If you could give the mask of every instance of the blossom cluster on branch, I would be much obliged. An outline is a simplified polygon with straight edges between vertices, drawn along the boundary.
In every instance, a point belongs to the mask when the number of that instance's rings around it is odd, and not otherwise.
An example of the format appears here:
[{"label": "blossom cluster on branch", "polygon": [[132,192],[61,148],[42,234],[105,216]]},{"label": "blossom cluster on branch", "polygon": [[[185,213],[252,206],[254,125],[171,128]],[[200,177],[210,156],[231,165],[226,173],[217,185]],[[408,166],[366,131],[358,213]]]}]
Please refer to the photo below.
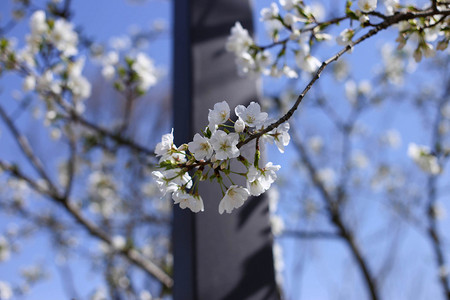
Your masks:
[{"label": "blossom cluster on branch", "polygon": [[[192,141],[177,147],[173,142],[173,132],[164,135],[161,142],[157,144],[155,151],[156,156],[160,157],[159,166],[162,170],[154,171],[153,175],[163,196],[171,192],[175,204],[179,204],[182,209],[187,207],[194,212],[204,211],[204,205],[203,200],[199,193],[199,182],[207,180],[216,181],[221,188],[223,197],[218,208],[220,215],[224,212],[230,213],[236,208],[242,206],[249,196],[258,196],[268,190],[277,177],[276,173],[281,167],[268,161],[263,167],[260,163],[261,148],[265,142],[275,143],[280,152],[284,152],[284,147],[290,143],[289,123],[284,123],[272,130],[263,134],[252,143],[245,144],[246,139],[251,136],[259,134],[272,123],[267,113],[261,111],[260,105],[252,101],[248,106],[238,105],[235,109],[237,120],[233,121],[230,117],[230,108],[227,102],[223,101],[215,104],[213,109],[209,111],[208,117],[209,123],[202,134],[196,133]],[[231,175],[238,175],[246,178],[246,187],[236,185]],[[238,161],[243,167],[239,168],[233,161]]]},{"label": "blossom cluster on branch", "polygon": [[[353,1],[346,1],[345,8],[345,15],[328,20],[322,22],[323,7],[308,5],[302,0],[280,0],[279,4],[272,2],[270,6],[261,10],[261,20],[266,26],[271,43],[267,45],[259,45],[252,38],[247,30],[238,22],[233,27],[225,48],[235,54],[237,67],[240,74],[261,74],[276,77],[285,76],[289,78],[297,78],[300,71],[307,73],[315,73],[321,65],[320,60],[310,52],[315,43],[333,40],[333,36],[327,31],[333,25],[337,26],[344,21],[349,21],[350,26],[342,31],[335,39],[336,43],[341,46],[350,45],[358,33],[366,28],[375,28],[396,14],[406,14],[412,12],[420,12],[421,10],[413,6],[401,5],[398,0],[384,0],[385,14],[379,12],[377,0],[360,0],[356,3],[358,8],[353,8]],[[437,2],[436,9],[437,13],[432,16],[398,22],[398,49],[403,48],[408,40],[415,45],[414,58],[417,62],[421,60],[422,56],[431,57],[435,55],[436,49],[443,51],[448,47],[450,36],[448,29],[448,18],[439,15],[438,11],[448,9],[450,4]],[[287,62],[291,57],[297,65],[291,65]]]}]

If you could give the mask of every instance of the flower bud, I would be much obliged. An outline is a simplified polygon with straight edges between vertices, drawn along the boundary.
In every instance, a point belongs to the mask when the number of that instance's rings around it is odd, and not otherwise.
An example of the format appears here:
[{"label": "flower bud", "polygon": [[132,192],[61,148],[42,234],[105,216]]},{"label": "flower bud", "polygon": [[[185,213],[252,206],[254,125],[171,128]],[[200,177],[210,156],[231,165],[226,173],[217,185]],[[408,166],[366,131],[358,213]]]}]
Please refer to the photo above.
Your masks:
[{"label": "flower bud", "polygon": [[245,124],[243,120],[239,117],[237,121],[235,122],[234,126],[235,132],[239,133],[244,131],[245,127]]}]

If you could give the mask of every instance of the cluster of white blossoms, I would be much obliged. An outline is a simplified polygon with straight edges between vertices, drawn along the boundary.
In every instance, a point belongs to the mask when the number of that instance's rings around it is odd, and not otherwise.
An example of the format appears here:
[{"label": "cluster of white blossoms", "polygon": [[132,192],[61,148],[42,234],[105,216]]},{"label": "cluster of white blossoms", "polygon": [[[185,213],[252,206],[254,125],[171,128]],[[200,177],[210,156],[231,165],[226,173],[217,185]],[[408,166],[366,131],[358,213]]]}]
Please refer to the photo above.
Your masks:
[{"label": "cluster of white blossoms", "polygon": [[441,173],[442,169],[440,165],[437,157],[431,151],[429,147],[412,143],[410,143],[408,149],[408,155],[423,171],[432,175],[437,175]]},{"label": "cluster of white blossoms", "polygon": [[[281,167],[270,162],[261,167],[260,163],[260,148],[264,142],[275,143],[280,151],[284,153],[284,147],[288,145],[290,140],[288,123],[283,123],[278,127],[263,134],[260,132],[273,123],[268,117],[268,113],[262,112],[259,103],[252,102],[246,107],[239,104],[235,109],[237,120],[230,120],[230,108],[227,102],[223,101],[215,104],[213,109],[209,111],[208,118],[209,124],[201,134],[198,133],[194,135],[193,141],[178,147],[173,143],[173,132],[163,135],[161,142],[157,144],[155,151],[157,157],[160,157],[159,166],[161,170],[153,171],[153,175],[163,196],[170,193],[175,204],[179,204],[181,208],[188,208],[195,212],[204,211],[203,200],[198,191],[199,182],[206,180],[217,181],[222,191],[223,197],[219,205],[219,214],[225,212],[230,213],[236,208],[242,206],[249,196],[258,196],[268,190],[277,177],[276,173]],[[246,188],[235,184],[232,177],[236,175],[243,176],[246,180]],[[239,161],[242,166],[239,170],[233,160]],[[258,136],[251,142],[245,140],[254,135]]]},{"label": "cluster of white blossoms", "polygon": [[[260,46],[252,38],[247,30],[238,21],[231,29],[231,33],[226,43],[226,49],[235,54],[239,74],[260,74],[278,77],[283,75],[289,78],[297,78],[300,70],[306,73],[314,73],[320,68],[321,62],[311,54],[311,46],[317,42],[328,41],[333,38],[326,30],[332,26],[337,26],[345,20],[349,20],[351,27],[343,29],[335,39],[336,43],[341,46],[346,46],[351,44],[356,33],[367,27],[375,27],[377,23],[388,18],[397,12],[415,12],[419,10],[411,6],[400,5],[398,0],[383,0],[385,10],[384,14],[380,12],[377,0],[345,1],[345,15],[325,21],[320,21],[322,12],[312,5],[308,5],[299,0],[279,0],[279,3],[272,2],[270,6],[262,9],[260,20],[266,25],[271,41],[268,45]],[[450,39],[450,35],[447,29],[447,23],[434,18],[423,18],[399,22],[397,26],[399,34],[397,41],[400,49],[405,45],[408,39],[417,46],[412,56],[417,62],[421,60],[422,56],[429,57],[434,55],[436,50],[446,50]],[[438,4],[438,9],[445,8],[447,4]],[[290,61],[296,62],[294,66],[290,65]],[[436,47],[431,43],[436,41]],[[357,2],[357,6],[352,3]]]},{"label": "cluster of white blossoms", "polygon": [[[265,22],[270,36],[276,44],[283,45],[281,50],[277,53],[275,61],[272,57],[273,55],[267,50],[273,46],[264,47],[256,45],[246,29],[238,22],[232,27],[231,32],[226,44],[226,50],[235,53],[239,74],[262,74],[277,77],[284,75],[290,78],[297,78],[299,73],[285,63],[280,63],[280,58],[286,54],[286,43],[290,40],[298,45],[295,47],[289,48],[299,68],[305,72],[310,73],[314,72],[320,67],[320,61],[310,53],[309,35],[302,32],[302,27],[315,19],[313,10],[310,6],[306,6],[302,1],[290,1],[280,0],[280,4],[286,11],[283,17],[280,13],[280,9],[277,3],[273,3],[267,8],[261,9],[261,21]],[[331,37],[327,34],[316,32],[314,36],[318,41],[327,40]],[[279,41],[280,34],[286,32],[286,39]]]},{"label": "cluster of white blossoms", "polygon": [[135,84],[137,93],[139,94],[143,94],[156,84],[160,75],[160,71],[155,66],[154,61],[143,52],[139,52],[132,57],[126,56],[125,59],[125,65],[121,64],[119,54],[117,51],[110,51],[103,56],[101,60],[102,66],[102,74],[105,79],[110,80],[114,79],[117,74],[118,77],[115,81],[115,88],[121,91],[128,85]]},{"label": "cluster of white blossoms", "polygon": [[91,90],[91,86],[89,82],[82,74],[85,61],[84,57],[75,57],[78,53],[78,35],[75,31],[72,24],[63,18],[53,19],[47,18],[44,11],[38,10],[33,13],[30,18],[30,33],[26,38],[26,45],[21,49],[17,51],[17,55],[12,55],[14,50],[5,48],[1,51],[10,53],[7,57],[8,61],[3,60],[3,63],[9,65],[10,69],[16,69],[22,71],[25,75],[23,83],[23,90],[27,92],[30,91],[36,91],[41,97],[45,99],[53,95],[59,95],[65,91],[69,91],[75,101],[82,100],[90,96]]}]

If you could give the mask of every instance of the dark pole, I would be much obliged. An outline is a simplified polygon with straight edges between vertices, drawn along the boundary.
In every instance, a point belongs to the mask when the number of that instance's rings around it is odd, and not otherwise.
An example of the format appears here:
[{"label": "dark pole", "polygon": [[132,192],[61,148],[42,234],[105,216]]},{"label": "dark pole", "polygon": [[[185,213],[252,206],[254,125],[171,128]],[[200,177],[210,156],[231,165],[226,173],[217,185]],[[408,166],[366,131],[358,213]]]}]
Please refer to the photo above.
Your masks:
[{"label": "dark pole", "polygon": [[[263,197],[249,199],[245,205],[231,214],[218,215],[218,205],[222,195],[218,184],[206,182],[200,189],[205,205],[205,211],[197,214],[175,207],[174,212],[173,238],[174,246],[174,300],[204,300],[227,299],[231,300],[250,299],[279,299],[275,281],[272,251],[272,240],[270,231],[267,199]],[[195,133],[203,129],[208,123],[208,109],[213,107],[214,103],[226,100],[232,109],[238,104],[246,104],[259,98],[255,80],[237,76],[233,55],[226,52],[224,46],[231,27],[238,21],[246,28],[253,29],[252,14],[248,0],[175,0],[174,5],[174,78],[173,95],[175,144],[179,145],[190,141]]]}]

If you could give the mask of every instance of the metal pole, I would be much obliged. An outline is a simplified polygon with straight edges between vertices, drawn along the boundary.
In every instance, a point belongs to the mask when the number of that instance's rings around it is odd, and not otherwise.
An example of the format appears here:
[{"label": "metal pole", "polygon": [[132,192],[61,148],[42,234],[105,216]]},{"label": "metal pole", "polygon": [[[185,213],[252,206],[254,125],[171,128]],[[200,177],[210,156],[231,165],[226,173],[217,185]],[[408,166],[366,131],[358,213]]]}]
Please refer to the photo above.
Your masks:
[{"label": "metal pole", "polygon": [[[257,299],[279,299],[275,281],[272,251],[272,240],[270,231],[267,199],[262,197],[249,199],[245,205],[231,214],[218,215],[218,204],[221,198],[221,193],[218,185],[207,182],[200,187],[205,206],[205,212],[194,214],[188,210],[174,209],[173,241],[174,245],[174,300]],[[224,46],[231,27],[239,20],[248,29],[253,29],[251,8],[249,2],[244,0],[175,0],[174,5],[174,82],[173,89],[174,124],[175,144],[190,142],[195,132],[200,132],[208,123],[208,109],[213,107],[214,103],[225,100],[233,107],[239,104],[246,104],[259,98],[255,80],[237,76],[233,55],[225,51]]]}]

